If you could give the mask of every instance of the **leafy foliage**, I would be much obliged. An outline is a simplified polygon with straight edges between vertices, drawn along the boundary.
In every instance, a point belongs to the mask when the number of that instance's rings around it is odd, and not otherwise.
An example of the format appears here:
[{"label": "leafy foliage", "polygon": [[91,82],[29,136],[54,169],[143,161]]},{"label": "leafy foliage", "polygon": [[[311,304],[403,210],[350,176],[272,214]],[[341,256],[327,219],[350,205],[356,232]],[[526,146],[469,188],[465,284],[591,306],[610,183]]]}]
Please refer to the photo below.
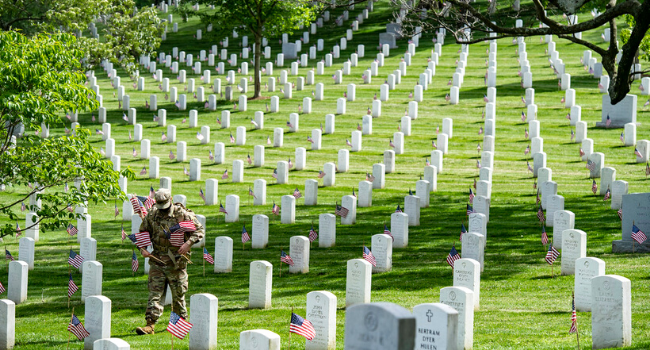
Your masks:
[{"label": "leafy foliage", "polygon": [[305,0],[289,0],[285,1],[275,0],[243,0],[239,1],[217,0],[198,0],[198,5],[215,5],[215,11],[200,11],[195,7],[183,2],[176,10],[185,21],[191,16],[199,16],[204,24],[218,24],[213,32],[214,35],[221,36],[229,35],[234,30],[245,35],[250,32],[255,38],[255,62],[254,67],[255,87],[254,98],[260,97],[260,82],[259,75],[262,38],[276,37],[284,33],[290,34],[299,29],[301,24],[307,24],[314,20],[316,15],[320,9],[320,5],[313,5],[311,1]]},{"label": "leafy foliage", "polygon": [[[89,144],[89,132],[83,129],[73,130],[72,135],[42,139],[34,131],[41,133],[42,126],[49,127],[64,124],[60,114],[72,110],[90,110],[99,107],[94,94],[84,86],[85,77],[81,71],[81,60],[83,53],[78,47],[73,35],[60,33],[50,35],[38,34],[30,38],[14,31],[0,32],[0,124],[5,126],[0,131],[0,185],[20,193],[22,200],[1,204],[0,213],[12,220],[17,220],[14,208],[31,195],[35,196],[29,209],[45,220],[40,224],[45,230],[63,226],[74,215],[65,211],[68,206],[81,205],[89,201],[98,202],[123,195],[117,183],[119,174]],[[68,192],[60,191],[64,184],[82,180],[78,187]],[[0,237],[16,232],[13,225],[0,226]],[[11,141],[14,133],[23,133],[17,142]],[[133,173],[127,169],[123,175],[133,179]],[[38,199],[42,205],[34,205]]]}]

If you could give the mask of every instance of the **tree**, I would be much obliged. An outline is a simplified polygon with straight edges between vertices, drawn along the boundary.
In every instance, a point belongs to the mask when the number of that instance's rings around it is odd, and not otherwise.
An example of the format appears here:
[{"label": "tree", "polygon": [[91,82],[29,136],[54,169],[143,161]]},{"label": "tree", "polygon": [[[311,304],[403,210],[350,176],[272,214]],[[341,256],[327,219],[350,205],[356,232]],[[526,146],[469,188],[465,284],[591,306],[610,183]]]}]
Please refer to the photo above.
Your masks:
[{"label": "tree", "polygon": [[299,28],[300,24],[307,24],[314,20],[316,14],[320,7],[312,5],[312,1],[306,0],[198,0],[199,5],[215,5],[215,11],[198,11],[193,7],[183,1],[176,11],[184,18],[194,15],[200,17],[203,23],[215,25],[214,35],[221,36],[229,35],[234,30],[243,33],[249,32],[253,35],[255,44],[254,61],[254,98],[259,98],[261,94],[260,72],[261,68],[262,39],[278,36],[283,33],[291,33]]},{"label": "tree", "polygon": [[[445,0],[445,5],[437,9],[438,0],[422,0],[414,2],[405,0],[392,0],[395,6],[407,10],[402,22],[411,30],[419,25],[425,33],[440,28],[444,28],[455,37],[457,43],[471,44],[483,41],[508,37],[552,35],[586,47],[601,56],[603,67],[610,77],[609,94],[612,104],[620,102],[630,90],[634,75],[646,72],[634,72],[632,68],[641,47],[650,47],[650,39],[646,38],[646,33],[650,27],[650,1],[627,0],[619,3],[615,0],[532,0],[532,5],[522,6],[518,11],[501,9],[493,13],[486,11],[484,2],[471,2],[464,0]],[[576,38],[573,34],[598,28],[607,24],[610,30],[609,45],[605,48],[587,40]],[[582,10],[592,8],[593,18],[580,23],[564,23],[551,17],[560,14],[572,15]],[[623,32],[624,46],[620,49],[617,41],[618,37],[617,22],[625,16],[632,29]],[[518,28],[512,27],[512,18],[521,18],[524,22],[524,26]],[[463,29],[470,29],[474,37],[466,37]],[[497,32],[497,37],[488,37],[487,32]],[[620,60],[616,60],[620,52]]]},{"label": "tree", "polygon": [[[4,201],[0,206],[0,214],[12,221],[18,220],[16,208],[31,197],[40,201],[40,205],[25,205],[39,216],[37,220],[23,229],[27,229],[39,224],[45,230],[65,226],[75,215],[65,209],[89,202],[96,202],[125,197],[117,182],[119,175],[89,143],[90,133],[83,129],[72,130],[69,135],[45,138],[38,137],[45,127],[63,125],[62,114],[68,111],[95,110],[98,106],[94,93],[85,87],[85,79],[80,61],[85,54],[78,48],[74,35],[61,33],[48,35],[37,34],[29,38],[15,31],[0,31],[0,125],[4,126],[0,131],[0,185],[19,196],[17,200]],[[16,232],[15,224],[0,225],[0,236],[5,236]],[[127,168],[122,175],[134,179],[133,172]],[[18,141],[11,136],[20,132]],[[72,185],[76,180],[79,185],[79,189]],[[64,187],[70,188],[67,192]]]},{"label": "tree", "polygon": [[136,60],[142,55],[151,55],[160,46],[162,34],[165,28],[154,7],[147,7],[137,10],[134,0],[0,0],[0,29],[7,30],[16,29],[27,35],[33,35],[37,33],[61,31],[78,33],[88,28],[89,24],[96,20],[103,28],[103,39],[92,37],[79,37],[77,43],[85,52],[84,62],[86,69],[95,69],[103,59],[108,59],[115,63],[121,64],[131,75],[137,69]]}]

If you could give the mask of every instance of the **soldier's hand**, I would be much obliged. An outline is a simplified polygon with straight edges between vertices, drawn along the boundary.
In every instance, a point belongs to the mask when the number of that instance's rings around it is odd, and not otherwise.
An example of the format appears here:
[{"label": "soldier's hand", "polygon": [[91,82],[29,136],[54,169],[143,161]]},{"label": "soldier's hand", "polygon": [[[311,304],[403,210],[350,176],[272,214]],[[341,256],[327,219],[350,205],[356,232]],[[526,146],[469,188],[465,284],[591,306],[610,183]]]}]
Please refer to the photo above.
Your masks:
[{"label": "soldier's hand", "polygon": [[191,245],[186,242],[179,248],[178,253],[181,255],[183,255],[190,251]]},{"label": "soldier's hand", "polygon": [[152,256],[152,254],[148,251],[145,249],[141,249],[140,251],[141,253],[144,258],[148,258]]}]

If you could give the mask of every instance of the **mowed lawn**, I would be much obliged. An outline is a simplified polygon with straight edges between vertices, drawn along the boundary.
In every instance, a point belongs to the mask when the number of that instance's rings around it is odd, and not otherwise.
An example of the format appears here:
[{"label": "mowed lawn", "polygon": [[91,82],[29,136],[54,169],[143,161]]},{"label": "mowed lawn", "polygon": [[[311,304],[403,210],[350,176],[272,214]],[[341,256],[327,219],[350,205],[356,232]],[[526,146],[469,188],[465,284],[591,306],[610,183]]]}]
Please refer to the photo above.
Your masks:
[{"label": "mowed lawn", "polygon": [[[412,135],[405,138],[405,153],[396,157],[396,172],[386,175],[386,189],[373,190],[373,207],[357,209],[357,224],[337,227],[337,242],[334,248],[321,248],[312,243],[309,274],[289,275],[286,264],[279,264],[280,249],[288,251],[290,236],[307,235],[312,224],[318,229],[318,214],[334,213],[335,203],[355,191],[375,163],[381,162],[406,107],[411,93],[431,54],[433,33],[424,34],[406,76],[382,105],[381,117],[373,119],[373,133],[363,137],[363,151],[350,153],[350,171],[336,174],[336,187],[319,188],[318,206],[304,206],[304,197],[296,201],[296,224],[281,225],[270,208],[297,187],[304,194],[305,179],[316,179],[325,162],[337,162],[339,149],[343,149],[387,77],[397,68],[408,42],[401,39],[370,84],[363,84],[361,76],[377,55],[378,36],[393,17],[386,1],[380,1],[335,63],[315,79],[325,85],[325,100],[313,102],[313,113],[300,115],[300,131],[286,134],[281,149],[265,145],[274,128],[285,127],[291,113],[297,113],[304,97],[311,97],[314,85],[293,93],[293,100],[281,100],[279,113],[265,113],[264,130],[253,130],[250,121],[256,111],[265,111],[269,99],[248,101],[248,112],[232,112],[230,129],[221,129],[216,120],[223,110],[232,110],[234,105],[219,98],[217,111],[209,112],[188,93],[188,111],[179,111],[142,66],[140,72],[146,79],[146,91],[137,93],[123,68],[118,71],[147,139],[151,139],[151,155],[160,157],[161,175],[173,178],[172,193],[186,195],[188,208],[207,217],[207,247],[213,255],[215,237],[228,236],[234,240],[233,273],[215,275],[209,265],[204,276],[201,250],[195,246],[189,271],[190,287],[187,298],[196,293],[211,293],[219,298],[218,349],[237,349],[240,331],[263,328],[280,334],[283,348],[288,348],[290,312],[305,315],[306,293],[323,289],[337,295],[337,350],[344,347],[346,260],[362,257],[362,245],[370,245],[372,235],[383,233],[384,222],[390,226],[390,215],[420,178],[443,118],[454,119],[453,135],[430,207],[421,209],[421,226],[409,228],[409,247],[393,250],[393,271],[372,276],[372,300],[396,303],[409,309],[420,303],[439,302],[439,289],[452,285],[452,270],[444,260],[454,243],[462,256],[459,239],[460,227],[467,219],[465,211],[469,189],[478,175],[476,164],[483,138],[478,132],[483,123],[487,42],[471,46],[459,105],[449,105],[445,100],[460,48],[448,35],[433,80],[419,105],[419,117],[412,121]],[[508,39],[498,40],[498,74],[495,159],[484,271],[481,277],[481,306],[474,316],[474,349],[574,349],[577,338],[569,334],[574,276],[560,276],[559,259],[553,268],[544,261],[546,251],[540,242],[541,228],[536,216],[534,180],[526,165],[524,129],[529,126],[521,121],[523,90],[520,86],[517,46]],[[593,196],[585,163],[578,158],[579,145],[570,142],[570,128],[556,79],[539,36],[526,39],[545,151],[560,195],[565,197],[565,209],[575,212],[575,228],[587,232],[587,255],[605,260],[607,273],[627,277],[632,283],[632,349],[650,349],[650,304],[648,300],[650,256],[641,254],[612,254],[611,242],[621,238],[621,225],[615,210],[599,195]],[[18,349],[65,349],[71,336],[66,330],[73,305],[82,322],[86,311],[77,292],[67,308],[68,251],[80,247],[64,230],[42,233],[36,246],[36,268],[29,273],[28,301],[16,307],[16,337]],[[98,259],[103,265],[103,294],[112,300],[112,336],[128,341],[133,349],[169,348],[171,335],[164,331],[170,313],[167,307],[154,336],[136,336],[134,328],[143,325],[147,298],[147,278],[142,269],[132,277],[131,266],[132,243],[121,241],[120,226],[130,230],[131,223],[113,217],[114,202],[91,206],[92,235],[98,242]],[[596,129],[595,124],[600,121],[601,97],[596,80],[580,65],[583,47],[556,39],[559,53],[566,66],[596,152],[605,153],[605,165],[616,168],[618,180],[629,181],[629,193],[649,191],[643,164],[635,164],[634,147],[623,147],[619,139],[621,129]],[[266,146],[264,167],[245,166],[244,184],[219,180],[219,200],[225,205],[225,195],[235,194],[241,197],[240,223],[225,224],[217,205],[205,206],[198,193],[207,178],[219,178],[226,169],[232,174],[232,160],[246,160],[256,144]],[[134,127],[126,125],[106,72],[95,70],[122,166],[138,172],[150,162],[131,155],[133,147],[140,156],[140,142],[128,141]],[[161,133],[167,131],[152,120],[155,113],[144,108],[151,94],[158,94],[158,107],[167,109],[167,123],[177,126],[177,140],[188,142],[188,158],[202,159],[202,181],[189,182],[182,169],[190,164],[168,160],[169,151],[176,153],[176,145],[161,142]],[[274,265],[272,309],[248,310],[249,263],[255,260],[267,260]],[[203,40],[192,39],[197,29],[206,28],[195,18],[179,25],[179,33],[169,33],[159,52],[171,53],[173,46],[198,58],[200,50],[208,50],[221,39],[211,38],[205,30]],[[347,103],[347,114],[336,116],[336,133],[323,136],[321,151],[311,151],[307,136],[325,122],[325,115],[336,113],[336,100],[344,95],[349,83],[356,83],[356,101]],[[318,53],[318,61],[338,42],[361,9],[359,5],[341,28],[332,23],[342,10],[332,11],[332,19],[303,45],[303,53],[320,38],[325,39],[325,50]],[[241,250],[242,223],[252,232],[251,217],[257,213],[270,216],[269,247],[253,251],[249,243]],[[271,175],[278,161],[294,159],[296,147],[307,147],[307,167],[301,171],[291,171],[289,185],[277,185]],[[365,44],[365,56],[337,86],[331,78],[360,44]],[[639,94],[637,140],[650,136],[645,100],[634,81],[632,92]],[[200,126],[211,127],[211,143],[202,146],[195,136],[199,128],[188,128],[189,109],[198,109]],[[253,206],[247,191],[255,179],[267,180],[267,206]],[[580,347],[591,348],[591,314],[579,312]],[[160,184],[146,175],[128,183],[128,192],[143,195]],[[226,163],[214,165],[207,157],[215,142],[226,143]],[[228,140],[238,126],[248,127],[246,146],[236,146]],[[3,203],[16,198],[27,188],[11,188],[0,194]],[[92,130],[102,126],[91,121],[94,112],[80,115],[81,125]],[[184,87],[166,67],[163,74],[183,94]],[[583,33],[583,38],[599,44],[602,30]],[[17,257],[18,242],[5,236],[6,248]],[[181,65],[210,95],[210,84],[201,84],[200,75]],[[230,38],[229,54],[240,51],[240,39]],[[277,38],[269,39],[274,59],[280,51]],[[291,347],[304,348],[304,339],[292,335]],[[227,81],[204,62],[202,69],[212,69],[212,79],[221,77],[223,90]],[[188,349],[188,339],[173,342],[176,349]],[[100,136],[92,136],[97,151],[105,145]],[[276,79],[290,64],[285,60],[285,66],[273,69]],[[300,68],[300,77],[317,64],[310,60],[307,68]],[[81,342],[70,340],[70,349],[83,348]],[[51,129],[54,135],[63,135],[63,125]],[[296,30],[290,40],[298,40],[304,30]],[[81,273],[73,272],[74,281],[81,285]],[[282,95],[278,90],[272,94],[264,90],[263,96]],[[7,284],[6,266],[0,280]]]}]

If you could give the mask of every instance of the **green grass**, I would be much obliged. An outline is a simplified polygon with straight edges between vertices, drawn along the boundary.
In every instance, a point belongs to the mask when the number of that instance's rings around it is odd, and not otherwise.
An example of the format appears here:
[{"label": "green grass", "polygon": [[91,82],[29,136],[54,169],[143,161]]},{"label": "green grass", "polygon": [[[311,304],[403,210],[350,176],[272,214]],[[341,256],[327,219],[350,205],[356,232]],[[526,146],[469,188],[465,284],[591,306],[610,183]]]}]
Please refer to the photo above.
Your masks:
[{"label": "green grass", "polygon": [[[309,274],[300,275],[279,274],[279,252],[293,235],[306,235],[320,213],[333,213],[334,203],[349,193],[382,158],[409,101],[408,96],[428,62],[432,34],[424,36],[406,76],[382,106],[382,116],[373,120],[373,135],[363,137],[363,151],[350,154],[351,171],[336,174],[336,187],[319,189],[319,206],[303,207],[303,199],[297,200],[295,224],[281,225],[272,217],[268,249],[253,250],[235,245],[232,274],[202,274],[200,250],[194,249],[187,300],[193,293],[211,293],[219,298],[219,349],[237,349],[240,331],[262,328],[281,334],[283,348],[288,346],[288,322],[291,308],[304,315],[307,292],[324,289],[337,295],[337,348],[342,350],[344,342],[346,260],[361,257],[361,246],[383,230],[383,224],[423,173],[425,158],[429,157],[436,130],[446,116],[454,119],[454,132],[430,207],[421,211],[421,226],[410,228],[409,247],[393,251],[393,271],[372,276],[372,301],[394,302],[409,309],[418,304],[439,301],[439,289],[452,284],[452,270],[444,260],[453,242],[460,248],[458,235],[465,213],[468,187],[478,175],[476,145],[483,142],[478,130],[482,121],[486,43],[471,46],[460,105],[450,106],[444,99],[460,48],[448,38],[433,80],[419,108],[419,118],[412,121],[412,136],[406,137],[406,153],[396,157],[396,172],[386,175],[386,189],[373,191],[373,207],[358,209],[356,226],[338,226],[336,248],[312,248]],[[160,129],[143,106],[151,93],[158,93],[159,107],[168,109],[167,123],[177,125],[177,140],[188,141],[188,158],[202,158],[202,179],[217,178],[237,159],[245,160],[255,145],[265,145],[274,127],[284,127],[290,113],[295,113],[303,97],[311,96],[312,85],[294,93],[293,101],[281,100],[280,113],[266,113],[264,130],[248,131],[246,145],[238,148],[228,143],[229,134],[242,124],[248,128],[255,111],[264,110],[268,100],[248,101],[248,112],[232,112],[230,130],[217,129],[216,117],[233,105],[220,100],[217,111],[209,112],[188,95],[188,109],[199,109],[199,124],[212,127],[210,145],[202,145],[194,138],[197,130],[180,123],[190,112],[179,112],[158,90],[149,73],[142,72],[149,90],[137,93],[123,70],[118,71],[147,137],[152,141],[151,154],[161,158],[161,175],[173,177],[173,193],[188,195],[188,207],[207,218],[208,249],[213,251],[215,237],[227,235],[239,243],[242,222],[251,230],[251,216],[260,213],[270,215],[271,204],[298,187],[303,191],[305,179],[314,179],[325,162],[337,162],[337,153],[361,119],[387,75],[396,69],[407,44],[402,40],[369,85],[362,84],[361,75],[375,57],[379,34],[392,17],[385,2],[380,2],[338,60],[315,81],[325,83],[325,101],[313,101],[313,113],[301,116],[299,133],[284,135],[284,148],[267,148],[263,168],[245,167],[245,184],[220,181],[219,199],[224,202],[227,194],[238,194],[241,199],[240,223],[225,224],[217,206],[204,207],[198,193],[204,182],[189,182],[183,174],[183,164],[167,160],[170,149],[176,153],[176,145],[160,143]],[[474,340],[475,349],[574,349],[576,337],[568,334],[573,276],[560,276],[556,265],[554,279],[544,259],[545,251],[539,240],[541,231],[536,216],[534,182],[526,168],[524,125],[520,119],[523,91],[519,84],[516,46],[508,39],[499,41],[496,146],[485,269],[481,277],[481,309],[475,313]],[[632,280],[632,349],[650,349],[648,255],[611,253],[611,241],[621,237],[620,220],[602,197],[590,195],[591,180],[578,156],[578,145],[570,143],[570,131],[556,81],[538,37],[526,39],[545,151],[560,194],[565,197],[565,209],[575,212],[575,227],[587,233],[588,255],[606,260],[606,273],[621,275]],[[43,233],[36,249],[36,269],[30,272],[28,301],[16,307],[16,337],[18,349],[65,349],[69,334],[65,329],[72,310],[67,308],[67,253],[71,244],[65,231]],[[168,307],[156,329],[160,333],[147,337],[135,336],[134,328],[143,324],[148,292],[146,278],[141,271],[133,278],[130,270],[131,244],[120,242],[120,221],[113,219],[113,203],[90,207],[93,223],[92,236],[98,240],[98,258],[104,267],[103,294],[112,300],[112,336],[126,340],[135,349],[168,347],[170,337],[164,330],[169,311]],[[634,163],[633,147],[621,147],[618,130],[595,129],[595,123],[600,120],[601,95],[597,90],[597,80],[587,74],[580,65],[583,47],[558,40],[557,46],[582,108],[582,119],[589,124],[588,136],[594,140],[594,151],[605,153],[606,165],[617,169],[617,179],[628,180],[630,193],[648,191],[642,165]],[[295,147],[309,147],[306,137],[336,110],[336,99],[343,96],[349,83],[357,84],[357,101],[347,103],[347,114],[337,117],[335,134],[323,136],[322,150],[307,152],[307,170],[291,172],[289,185],[275,185],[271,175],[277,161],[293,158]],[[149,162],[131,157],[132,146],[139,152],[140,145],[127,139],[131,126],[124,125],[105,72],[96,71],[123,168],[129,166],[137,172]],[[266,259],[274,265],[273,306],[270,310],[247,310],[249,262]],[[198,58],[199,49],[207,50],[220,39],[192,40],[192,34],[201,26],[195,18],[179,25],[180,33],[170,33],[159,51],[169,52],[176,46]],[[331,76],[360,44],[366,44],[366,55],[340,85],[334,85]],[[247,190],[257,178],[267,179],[267,204],[264,208],[248,205]],[[324,26],[302,50],[306,52],[318,37],[324,38],[327,53],[351,22],[341,27]],[[581,346],[591,346],[591,314],[578,312]],[[128,184],[129,193],[144,194],[159,181],[142,176]],[[226,164],[212,165],[207,160],[215,142],[226,143]],[[0,195],[3,202],[16,197],[25,189],[15,187]],[[647,138],[650,128],[645,122],[636,128],[638,139]],[[72,299],[76,314],[83,316],[85,311],[77,293]],[[163,75],[182,93],[183,87],[166,68]],[[97,129],[88,112],[80,117],[81,125]],[[649,115],[640,95],[638,117],[641,122]],[[600,30],[582,34],[585,39],[600,43]],[[6,238],[7,249],[17,255],[18,244]],[[305,341],[294,335],[292,348],[302,348]],[[274,58],[280,49],[276,40],[270,40]],[[177,349],[187,349],[188,340],[174,342]],[[231,39],[229,53],[239,49],[237,40]],[[97,135],[94,144],[98,150],[104,144]],[[63,134],[63,127],[51,131],[56,135]],[[82,275],[72,273],[79,285]],[[278,77],[282,68],[275,67],[274,76]],[[82,347],[76,340],[71,348]],[[359,7],[349,17],[357,17]]]}]

